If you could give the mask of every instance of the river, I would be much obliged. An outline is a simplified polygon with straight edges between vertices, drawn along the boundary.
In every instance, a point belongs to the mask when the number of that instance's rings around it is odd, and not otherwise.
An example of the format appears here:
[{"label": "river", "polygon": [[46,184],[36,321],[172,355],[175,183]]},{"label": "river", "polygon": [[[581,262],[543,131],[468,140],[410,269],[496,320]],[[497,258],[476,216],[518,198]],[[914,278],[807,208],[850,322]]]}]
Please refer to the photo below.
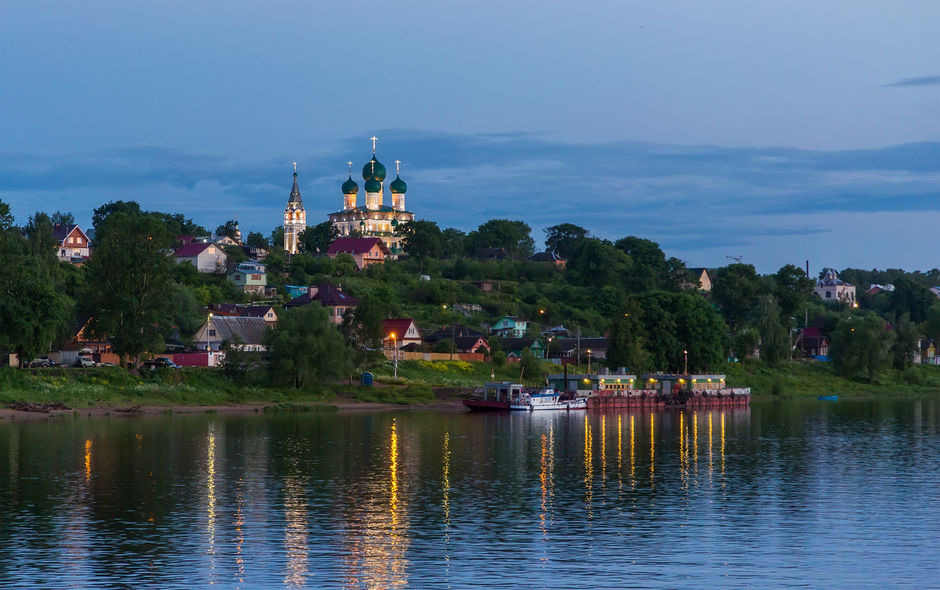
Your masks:
[{"label": "river", "polygon": [[0,587],[124,587],[505,588],[741,588],[752,587],[885,588],[940,586],[940,401],[918,400],[754,403],[750,409],[616,413],[471,414],[462,412],[286,413],[247,415],[210,414],[0,421]]}]

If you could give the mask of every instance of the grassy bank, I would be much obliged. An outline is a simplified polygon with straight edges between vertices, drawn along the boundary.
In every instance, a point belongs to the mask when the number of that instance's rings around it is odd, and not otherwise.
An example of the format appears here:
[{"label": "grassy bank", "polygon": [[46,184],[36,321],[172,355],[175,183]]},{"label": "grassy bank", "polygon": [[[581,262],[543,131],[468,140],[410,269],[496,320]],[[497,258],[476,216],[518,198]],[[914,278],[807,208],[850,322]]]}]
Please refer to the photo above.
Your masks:
[{"label": "grassy bank", "polygon": [[837,395],[849,397],[927,396],[940,394],[940,366],[913,366],[905,371],[889,370],[876,376],[874,383],[870,383],[866,380],[851,380],[841,377],[834,372],[831,363],[811,362],[784,363],[777,367],[770,367],[761,363],[749,362],[730,364],[723,368],[727,376],[727,383],[733,387],[751,387],[753,395],[764,397],[795,398],[825,395]]},{"label": "grassy bank", "polygon": [[[389,362],[375,366],[376,387],[367,388],[345,381],[318,385],[309,389],[299,390],[266,385],[266,374],[260,371],[249,374],[240,384],[233,383],[218,370],[196,369],[143,371],[138,375],[118,367],[77,369],[0,369],[0,406],[15,401],[35,402],[60,402],[77,409],[104,406],[163,405],[221,405],[235,403],[309,404],[356,400],[364,402],[399,404],[427,403],[436,399],[432,387],[451,389],[451,395],[463,389],[475,388],[492,379],[519,382],[520,366],[516,363],[494,368],[492,364],[457,361],[401,361],[398,368],[398,379],[393,378],[393,368]],[[746,362],[722,367],[730,387],[751,387],[754,396],[785,399],[836,394],[847,397],[927,396],[940,394],[940,366],[915,366],[905,371],[887,371],[877,376],[874,384],[859,380],[849,380],[836,375],[829,363],[791,363],[772,368],[758,362]],[[527,380],[532,386],[542,382],[542,374],[560,370],[556,365],[543,364],[539,375]]]}]

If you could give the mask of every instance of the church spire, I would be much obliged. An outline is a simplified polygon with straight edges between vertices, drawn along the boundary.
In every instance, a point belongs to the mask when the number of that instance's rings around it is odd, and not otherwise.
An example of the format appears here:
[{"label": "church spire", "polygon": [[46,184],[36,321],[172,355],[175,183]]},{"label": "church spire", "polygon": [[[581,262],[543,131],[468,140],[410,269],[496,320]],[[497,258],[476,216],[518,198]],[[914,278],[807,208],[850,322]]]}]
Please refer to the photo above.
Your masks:
[{"label": "church spire", "polygon": [[295,203],[302,209],[302,199],[297,180],[298,175],[297,172],[297,165],[295,161],[293,164],[294,173],[293,171],[293,183],[289,198],[288,205]]}]

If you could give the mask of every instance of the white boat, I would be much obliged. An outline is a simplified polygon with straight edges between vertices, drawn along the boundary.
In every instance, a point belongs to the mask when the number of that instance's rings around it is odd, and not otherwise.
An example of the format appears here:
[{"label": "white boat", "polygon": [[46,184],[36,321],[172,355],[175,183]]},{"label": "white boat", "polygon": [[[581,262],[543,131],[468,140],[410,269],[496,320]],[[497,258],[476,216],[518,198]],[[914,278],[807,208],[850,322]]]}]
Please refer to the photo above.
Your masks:
[{"label": "white boat", "polygon": [[515,411],[561,410],[578,410],[587,408],[587,399],[580,397],[572,399],[562,400],[560,394],[553,389],[541,389],[536,392],[525,392],[513,399],[509,409]]}]

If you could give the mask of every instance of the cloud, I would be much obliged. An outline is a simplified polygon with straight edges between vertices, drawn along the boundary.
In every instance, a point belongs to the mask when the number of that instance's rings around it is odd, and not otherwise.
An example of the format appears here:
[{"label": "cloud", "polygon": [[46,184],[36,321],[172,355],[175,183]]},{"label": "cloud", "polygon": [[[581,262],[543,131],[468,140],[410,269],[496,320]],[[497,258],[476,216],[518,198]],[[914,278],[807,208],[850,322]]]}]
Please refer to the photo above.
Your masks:
[{"label": "cloud", "polygon": [[881,87],[900,87],[923,86],[929,86],[940,85],[940,75],[934,75],[932,76],[928,76],[905,78],[891,83],[885,84]]},{"label": "cloud", "polygon": [[[399,129],[379,131],[378,156],[394,175],[394,159],[402,160],[402,177],[410,184],[406,204],[421,218],[435,220],[442,226],[469,230],[494,216],[526,220],[540,243],[543,228],[562,222],[576,223],[607,239],[636,235],[656,240],[672,255],[700,264],[721,264],[729,246],[773,270],[794,253],[801,259],[833,240],[832,236],[848,229],[840,220],[890,214],[921,219],[940,212],[940,143],[915,143],[867,150],[819,151],[799,149],[668,145],[636,142],[577,144],[554,141],[546,134],[518,133],[463,135]],[[311,223],[319,222],[343,203],[339,187],[346,177],[345,160],[354,160],[354,178],[363,186],[357,171],[371,154],[371,142],[351,138],[308,149],[303,157],[274,153],[262,160],[244,161],[219,153],[206,153],[163,147],[139,147],[53,157],[22,153],[0,154],[0,198],[11,204],[19,223],[38,209],[72,211],[80,224],[89,222],[93,208],[113,199],[137,199],[147,209],[182,213],[211,228],[238,214],[244,231],[270,232],[280,222],[291,184],[291,161],[297,160],[304,203]],[[869,248],[883,256],[892,253],[892,241],[871,241]],[[895,266],[903,266],[911,251],[897,248]],[[837,257],[838,248],[826,251]]]}]

